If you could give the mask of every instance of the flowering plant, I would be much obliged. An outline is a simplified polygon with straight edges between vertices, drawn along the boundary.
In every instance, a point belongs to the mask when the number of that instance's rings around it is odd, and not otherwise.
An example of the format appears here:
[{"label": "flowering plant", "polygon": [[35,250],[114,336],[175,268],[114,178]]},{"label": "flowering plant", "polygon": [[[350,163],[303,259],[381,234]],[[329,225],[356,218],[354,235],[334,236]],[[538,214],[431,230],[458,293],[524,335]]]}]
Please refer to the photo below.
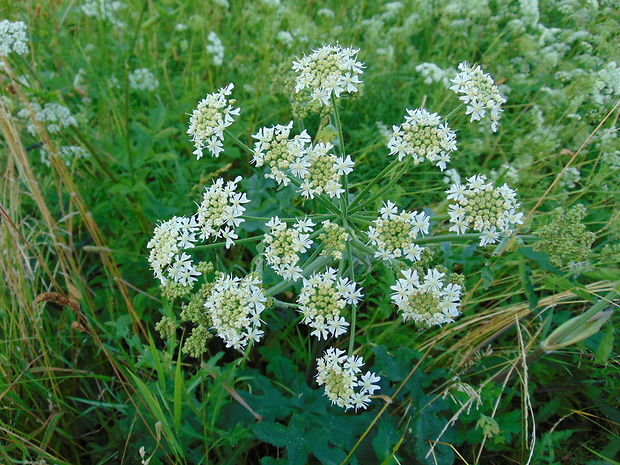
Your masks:
[{"label": "flowering plant", "polygon": [[[434,236],[450,219],[449,240],[473,240],[466,232],[470,227],[479,232],[481,247],[508,236],[521,219],[515,192],[505,185],[499,188],[484,183],[485,175],[474,175],[466,185],[454,184],[447,192],[447,199],[455,201],[443,215],[437,212],[401,210],[388,198],[376,212],[373,207],[403,175],[426,159],[443,171],[457,150],[456,135],[445,118],[424,109],[407,110],[404,124],[395,127],[386,148],[396,158],[362,189],[352,189],[349,182],[356,165],[345,145],[338,109],[347,95],[359,91],[363,64],[357,61],[358,50],[327,45],[292,63],[296,82],[294,93],[309,92],[312,99],[329,108],[329,118],[336,131],[320,133],[316,142],[306,129],[294,135],[294,122],[261,128],[253,135],[254,148],[247,147],[228,130],[240,112],[229,98],[235,85],[230,84],[203,99],[191,116],[189,131],[199,159],[205,147],[217,158],[225,150],[223,144],[225,134],[249,153],[256,168],[268,168],[263,176],[282,187],[291,187],[300,198],[304,216],[297,214],[266,217],[245,216],[246,203],[252,211],[252,199],[237,190],[243,178],[226,182],[220,177],[205,191],[203,201],[192,216],[168,220],[157,226],[149,245],[151,267],[168,297],[193,296],[182,316],[195,324],[193,335],[187,340],[185,351],[196,356],[206,350],[205,343],[212,333],[224,340],[227,346],[241,350],[259,342],[267,328],[260,316],[278,306],[298,313],[298,322],[309,327],[311,335],[332,345],[316,364],[316,380],[333,404],[346,408],[365,409],[379,386],[380,377],[370,372],[358,379],[363,357],[354,355],[358,319],[365,310],[362,284],[374,270],[391,272],[395,277],[391,298],[404,323],[411,321],[422,327],[446,324],[457,318],[465,279],[440,265],[431,266],[434,245],[446,239],[446,235]],[[227,248],[253,242],[258,243],[259,259],[254,260],[248,273],[240,277],[216,273],[214,280],[200,270],[213,271],[213,264],[193,261],[199,250],[221,246]],[[486,75],[461,63],[453,91],[465,94],[468,115],[482,102],[490,109],[494,129],[498,123],[500,106],[504,101]],[[245,219],[262,222],[265,234],[239,238]],[[291,288],[300,289],[294,303],[283,298],[283,292]],[[335,347],[348,334],[348,352]],[[477,109],[471,120],[479,120],[485,110]],[[169,317],[159,326],[169,332]],[[215,244],[197,244],[213,237]],[[280,280],[268,277],[268,267]],[[192,291],[195,284],[202,281],[199,291]]]}]

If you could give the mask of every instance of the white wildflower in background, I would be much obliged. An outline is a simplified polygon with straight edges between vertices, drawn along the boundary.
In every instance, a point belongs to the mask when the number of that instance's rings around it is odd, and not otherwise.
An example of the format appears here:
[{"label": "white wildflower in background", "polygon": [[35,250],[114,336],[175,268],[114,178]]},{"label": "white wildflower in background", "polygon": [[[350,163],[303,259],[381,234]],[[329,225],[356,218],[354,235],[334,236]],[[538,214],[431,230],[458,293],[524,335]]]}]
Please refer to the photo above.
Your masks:
[{"label": "white wildflower in background", "polygon": [[220,39],[214,31],[211,31],[208,36],[209,44],[206,45],[206,51],[212,56],[213,60],[215,66],[220,66],[223,64],[224,54],[224,47]]},{"label": "white wildflower in background", "polygon": [[294,38],[292,34],[288,31],[279,31],[276,36],[277,41],[281,42],[281,43],[287,47],[289,47],[293,44],[294,40]]},{"label": "white wildflower in background", "polygon": [[271,172],[265,174],[265,178],[275,179],[278,184],[288,185],[290,180],[287,173],[290,167],[294,173],[303,173],[303,169],[308,167],[308,162],[302,162],[306,157],[307,151],[306,147],[312,140],[305,130],[300,134],[289,140],[290,131],[293,125],[292,121],[287,125],[277,125],[270,128],[264,127],[260,129],[257,134],[251,136],[256,139],[252,161],[258,167],[265,165],[269,166]]},{"label": "white wildflower in background", "polygon": [[488,115],[491,122],[492,131],[497,131],[502,110],[501,106],[507,100],[502,96],[490,75],[482,70],[479,65],[474,66],[470,66],[465,62],[458,64],[459,72],[455,78],[450,80],[455,84],[449,88],[458,94],[465,94],[458,98],[467,105],[466,110],[466,114],[471,116],[471,122],[480,120]]},{"label": "white wildflower in background", "polygon": [[471,228],[481,233],[480,238],[480,246],[498,242],[500,234],[507,234],[516,225],[522,223],[522,213],[517,212],[520,205],[516,200],[516,192],[509,188],[507,184],[497,188],[490,183],[485,183],[486,175],[477,175],[467,179],[467,185],[454,184],[446,192],[449,199],[455,202],[449,205],[450,221],[454,224],[449,230],[461,235]]},{"label": "white wildflower in background", "polygon": [[412,319],[415,323],[429,327],[435,325],[439,325],[451,322],[458,316],[460,300],[462,289],[460,285],[446,282],[445,274],[436,269],[430,269],[421,281],[417,271],[410,269],[401,271],[402,278],[398,279],[396,284],[390,288],[394,291],[391,297],[392,301],[402,313],[404,323]]},{"label": "white wildflower in background", "polygon": [[291,228],[276,216],[270,219],[265,225],[270,228],[270,233],[264,235],[265,255],[267,262],[277,274],[287,280],[291,280],[295,281],[302,277],[302,268],[297,265],[301,254],[307,251],[312,246],[313,242],[308,233],[313,231],[312,227],[316,225],[310,220],[298,220]]},{"label": "white wildflower in background", "polygon": [[190,256],[182,251],[186,249],[193,248],[198,228],[195,217],[173,217],[172,219],[161,223],[155,227],[153,236],[147,244],[147,248],[151,249],[149,255],[148,260],[156,278],[164,285],[170,280],[187,286],[192,284],[200,274],[196,269]]},{"label": "white wildflower in background", "polygon": [[146,68],[141,68],[133,71],[129,73],[128,77],[129,81],[129,88],[136,90],[146,90],[151,92],[157,89],[159,82],[153,74]]},{"label": "white wildflower in background", "polygon": [[239,115],[240,109],[232,107],[235,99],[227,99],[234,87],[232,83],[225,87],[221,88],[217,92],[209,94],[201,101],[191,115],[189,128],[186,133],[191,135],[195,147],[194,154],[200,159],[205,148],[211,152],[212,156],[218,157],[223,150],[224,130],[234,122],[233,116]]},{"label": "white wildflower in background", "polygon": [[238,237],[234,230],[245,220],[241,217],[246,208],[242,204],[249,203],[245,193],[236,193],[237,184],[243,179],[239,176],[233,181],[228,181],[225,185],[222,178],[218,178],[211,187],[205,189],[202,202],[198,206],[196,217],[196,224],[200,235],[200,239],[204,241],[212,237],[218,239],[224,239],[226,242],[226,249],[230,247]]},{"label": "white wildflower in background", "polygon": [[[65,106],[55,103],[46,103],[42,108],[38,103],[34,102],[30,104],[34,114],[35,121],[46,123],[47,131],[53,134],[57,134],[63,129],[72,126],[77,126],[77,120],[71,114],[70,110]],[[30,111],[26,108],[22,108],[17,114],[18,117],[27,120],[26,130],[33,135],[37,135],[36,124],[32,121]]]},{"label": "white wildflower in background", "polygon": [[240,278],[220,274],[216,280],[210,293],[204,304],[205,309],[218,336],[226,342],[226,346],[241,350],[245,348],[250,341],[257,342],[262,338],[263,332],[260,328],[262,322],[260,316],[265,307],[266,297],[261,287],[261,280],[255,276],[250,275]]},{"label": "white wildflower in background", "polygon": [[85,0],[81,8],[85,15],[91,17],[101,20],[110,22],[117,27],[124,27],[124,23],[116,19],[115,12],[125,7],[125,6],[121,1],[113,0]]},{"label": "white wildflower in background", "polygon": [[603,153],[601,158],[603,165],[607,165],[605,169],[611,171],[615,171],[620,170],[620,150],[608,153]]},{"label": "white wildflower in background", "polygon": [[[2,20],[0,23],[0,57],[6,57],[13,52],[19,55],[22,55],[28,52],[28,39],[26,34],[27,28],[26,24],[21,21],[12,22],[8,20]],[[0,68],[4,67],[0,59]]]},{"label": "white wildflower in background", "polygon": [[581,178],[581,174],[579,169],[575,167],[568,167],[563,172],[559,182],[560,186],[566,189],[574,189]]},{"label": "white wildflower in background", "polygon": [[229,9],[230,7],[228,0],[213,0],[213,3],[226,9]]},{"label": "white wildflower in background", "polygon": [[324,105],[329,105],[332,94],[339,98],[341,94],[358,92],[361,82],[358,76],[363,73],[364,64],[357,61],[358,50],[337,46],[325,45],[311,54],[293,62],[293,69],[296,73],[296,85],[295,89],[297,93],[306,89],[311,93],[311,101],[318,101]]},{"label": "white wildflower in background", "polygon": [[422,63],[416,66],[415,70],[419,73],[424,77],[424,83],[429,85],[435,82],[442,83],[447,89],[449,86],[449,79],[448,72],[440,67],[433,63]]},{"label": "white wildflower in background", "polygon": [[177,23],[174,28],[176,30],[174,31],[182,32],[188,29],[189,28],[186,24],[182,23]]},{"label": "white wildflower in background", "polygon": [[381,216],[373,222],[374,226],[369,226],[368,235],[371,244],[378,249],[374,256],[385,260],[403,258],[413,261],[420,260],[423,248],[415,243],[419,235],[425,235],[429,233],[430,217],[424,213],[410,212],[403,211],[399,213],[397,208],[389,199],[380,212]]},{"label": "white wildflower in background", "polygon": [[416,166],[426,159],[437,166],[443,171],[450,160],[450,153],[457,149],[455,132],[450,129],[445,122],[441,124],[441,117],[436,113],[432,114],[423,109],[407,110],[408,116],[405,117],[405,122],[400,126],[393,126],[393,133],[388,145],[391,155],[397,155],[400,161],[407,156],[412,157]]},{"label": "white wildflower in background", "polygon": [[507,181],[514,185],[519,182],[519,173],[517,168],[512,164],[507,163],[503,163],[498,170],[492,170],[489,174],[489,179],[493,182],[497,181],[501,176],[503,180]]},{"label": "white wildflower in background", "polygon": [[[90,155],[85,149],[79,146],[61,146],[58,150],[58,155],[63,161],[66,166],[70,166],[75,160],[89,157]],[[43,164],[49,167],[52,165],[50,160],[48,151],[43,147],[40,151],[40,159]]]},{"label": "white wildflower in background", "polygon": [[355,282],[351,282],[346,278],[338,278],[336,269],[329,268],[323,273],[314,273],[308,278],[303,278],[303,286],[297,301],[299,305],[299,310],[303,316],[302,322],[313,329],[311,335],[316,336],[319,340],[323,338],[327,340],[329,336],[337,337],[345,333],[349,324],[341,314],[341,310],[348,304],[356,305],[362,296],[360,290],[356,288]]},{"label": "white wildflower in background", "polygon": [[346,410],[353,408],[357,410],[366,408],[370,402],[370,398],[376,390],[381,389],[376,384],[381,378],[370,372],[361,375],[361,367],[364,363],[362,357],[346,356],[344,351],[331,347],[324,352],[324,356],[317,360],[317,372],[316,379],[319,386],[325,386],[325,394],[332,403]]}]

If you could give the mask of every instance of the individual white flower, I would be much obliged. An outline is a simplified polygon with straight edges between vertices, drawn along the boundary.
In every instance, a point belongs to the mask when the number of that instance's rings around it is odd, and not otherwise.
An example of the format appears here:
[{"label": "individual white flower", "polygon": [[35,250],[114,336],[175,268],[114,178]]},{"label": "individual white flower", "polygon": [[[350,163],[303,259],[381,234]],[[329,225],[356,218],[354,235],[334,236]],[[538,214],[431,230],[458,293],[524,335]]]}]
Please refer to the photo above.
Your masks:
[{"label": "individual white flower", "polygon": [[299,309],[303,316],[302,322],[314,329],[310,334],[320,338],[337,337],[345,333],[349,324],[341,315],[341,311],[348,303],[357,302],[361,295],[355,284],[344,278],[337,278],[337,273],[335,269],[329,268],[323,273],[314,273],[308,278],[304,278],[302,288],[297,301]]},{"label": "individual white flower", "polygon": [[217,239],[221,238],[226,240],[226,249],[234,244],[234,240],[237,236],[234,231],[244,220],[241,216],[245,210],[244,204],[250,202],[245,193],[236,193],[237,184],[243,179],[239,176],[233,181],[228,181],[225,185],[223,179],[219,178],[213,182],[212,186],[205,189],[202,202],[198,206],[196,217],[197,228],[200,234],[200,239],[204,241],[212,237]]},{"label": "individual white flower", "polygon": [[430,217],[424,213],[410,212],[403,211],[399,213],[397,208],[389,199],[380,212],[381,216],[377,218],[369,228],[368,235],[370,242],[377,250],[375,257],[387,260],[391,259],[406,258],[412,261],[420,260],[423,248],[417,245],[415,241],[419,236],[423,236],[429,233]]},{"label": "individual white flower", "polygon": [[265,255],[268,263],[276,273],[285,279],[295,281],[302,277],[301,273],[302,269],[297,265],[301,254],[305,253],[311,246],[314,242],[310,238],[311,227],[307,220],[300,220],[291,227],[289,227],[277,217],[274,217],[265,225],[270,228],[270,233],[264,235]]},{"label": "individual white flower", "polygon": [[402,313],[404,322],[411,320],[418,324],[429,327],[435,325],[439,325],[451,322],[458,316],[461,292],[461,285],[446,282],[444,273],[434,269],[429,270],[421,280],[416,270],[408,269],[401,272],[402,278],[398,279],[395,285],[390,287],[393,291],[391,299]]},{"label": "individual white flower", "polygon": [[477,175],[467,179],[467,185],[454,185],[445,192],[449,194],[448,198],[455,201],[449,205],[450,220],[454,225],[449,229],[460,234],[471,228],[481,233],[481,246],[497,242],[500,234],[508,234],[516,224],[522,224],[522,214],[517,211],[520,205],[516,200],[516,192],[505,184],[497,189],[492,183],[485,183],[487,177],[483,175]]},{"label": "individual white flower", "polygon": [[393,134],[388,144],[390,155],[397,155],[400,160],[408,156],[412,157],[416,166],[425,159],[439,167],[443,171],[450,160],[450,153],[456,150],[456,134],[445,123],[441,123],[441,117],[436,113],[432,114],[423,109],[407,110],[408,116],[405,117],[405,122],[400,126],[393,126]]},{"label": "individual white flower", "polygon": [[459,72],[455,78],[450,80],[455,84],[449,88],[458,94],[464,94],[458,98],[467,104],[466,114],[471,116],[470,121],[478,121],[485,117],[487,113],[491,122],[491,128],[495,133],[497,130],[502,110],[501,106],[507,100],[501,95],[490,74],[483,72],[479,65],[474,66],[470,66],[465,62],[458,64]]},{"label": "individual white flower", "polygon": [[293,62],[292,68],[296,73],[296,85],[295,89],[296,93],[307,89],[310,93],[312,101],[318,101],[323,105],[329,105],[332,94],[339,98],[341,94],[358,92],[362,83],[358,76],[363,73],[364,64],[356,61],[358,51],[351,48],[343,48],[339,46],[324,45],[311,54]]},{"label": "individual white flower", "polygon": [[129,81],[129,85],[131,89],[138,90],[146,90],[151,92],[157,89],[159,82],[153,74],[146,68],[139,68],[129,73],[128,77]]},{"label": "individual white flower", "polygon": [[[21,55],[26,54],[28,51],[27,25],[21,21],[12,22],[8,20],[2,20],[0,23],[0,57],[7,57],[11,52]],[[0,68],[4,67],[0,59]]]},{"label": "individual white flower", "polygon": [[262,338],[263,332],[260,328],[262,322],[260,316],[265,307],[266,297],[261,287],[261,280],[251,275],[241,278],[219,274],[204,304],[205,310],[218,336],[226,342],[227,347],[233,347],[239,350],[245,348],[250,341],[257,342]]},{"label": "individual white flower", "polygon": [[362,357],[346,356],[344,351],[331,347],[324,352],[324,356],[317,360],[317,372],[316,379],[319,386],[325,386],[325,394],[332,403],[346,410],[353,408],[357,411],[359,409],[365,409],[370,402],[370,396],[380,387],[374,383],[379,382],[381,378],[370,372],[360,375],[363,364]]},{"label": "individual white flower", "polygon": [[217,92],[209,94],[199,102],[197,107],[191,115],[189,128],[186,133],[191,135],[195,148],[194,154],[200,159],[203,154],[203,149],[207,148],[213,156],[218,157],[220,152],[223,150],[222,145],[224,138],[224,130],[234,122],[233,116],[239,115],[240,109],[232,106],[235,101],[234,99],[227,99],[234,87],[232,83],[225,87],[221,88]]},{"label": "individual white flower", "polygon": [[270,178],[281,184],[287,185],[290,181],[287,171],[291,171],[295,176],[302,177],[307,173],[310,163],[307,154],[307,146],[312,140],[305,130],[300,134],[289,139],[290,131],[293,125],[292,121],[287,125],[277,125],[270,128],[264,127],[252,136],[256,141],[254,147],[254,153],[252,161],[258,167],[266,165],[270,168],[270,172],[265,174],[265,178]]}]

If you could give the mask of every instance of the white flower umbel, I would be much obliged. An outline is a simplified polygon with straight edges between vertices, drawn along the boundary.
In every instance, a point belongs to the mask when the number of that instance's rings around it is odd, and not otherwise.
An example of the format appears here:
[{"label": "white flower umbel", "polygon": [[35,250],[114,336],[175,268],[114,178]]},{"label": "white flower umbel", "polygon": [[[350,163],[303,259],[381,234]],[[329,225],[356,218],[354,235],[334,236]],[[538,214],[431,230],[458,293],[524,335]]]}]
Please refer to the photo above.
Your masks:
[{"label": "white flower umbel", "polygon": [[157,89],[159,85],[159,81],[155,77],[147,68],[141,68],[133,71],[129,73],[128,77],[129,81],[129,88],[136,90],[146,90],[151,92]]},{"label": "white flower umbel", "polygon": [[[46,103],[43,108],[37,102],[32,102],[31,107],[34,113],[35,120],[42,123],[46,123],[47,131],[53,134],[57,134],[63,129],[72,126],[77,126],[77,120],[71,114],[70,110],[65,106],[55,103]],[[37,130],[35,123],[31,120],[31,114],[27,108],[22,108],[17,114],[18,117],[23,118],[27,121],[26,129],[31,134],[36,136]]]},{"label": "white flower umbel", "polygon": [[223,150],[224,130],[234,122],[233,116],[239,115],[240,109],[232,106],[235,101],[234,99],[227,99],[234,87],[232,83],[225,87],[221,88],[217,92],[209,94],[201,101],[191,115],[189,128],[186,133],[191,135],[195,148],[194,153],[199,160],[202,156],[205,148],[211,152],[212,156],[218,157]]},{"label": "white flower umbel", "polygon": [[214,31],[211,31],[208,36],[209,44],[206,45],[206,49],[207,53],[213,57],[213,61],[215,66],[221,66],[223,62],[224,56],[224,47],[220,39]]},{"label": "white flower umbel", "polygon": [[[8,20],[2,20],[0,23],[0,56],[7,57],[11,52],[22,55],[28,52],[28,39],[26,34],[27,28],[26,24],[21,21],[12,22]],[[0,68],[4,67],[0,59]]]},{"label": "white flower umbel", "polygon": [[363,358],[353,356],[346,356],[344,351],[336,348],[330,347],[325,351],[324,356],[317,360],[317,370],[316,381],[319,386],[325,386],[325,394],[332,403],[346,410],[353,408],[357,410],[366,408],[370,402],[370,397],[379,387],[376,383],[381,379],[370,371],[362,375],[360,366],[363,366]]},{"label": "white flower umbel", "polygon": [[345,333],[349,324],[341,314],[341,310],[349,303],[357,304],[362,295],[354,283],[345,278],[338,278],[336,269],[329,268],[323,273],[314,273],[308,278],[303,278],[303,286],[297,301],[299,309],[303,316],[303,322],[313,329],[311,335],[316,336],[319,340],[323,338],[327,340],[329,336],[337,337]]},{"label": "white flower umbel", "polygon": [[358,93],[361,82],[358,76],[363,73],[364,64],[357,61],[358,50],[337,46],[326,45],[294,62],[292,67],[296,74],[296,85],[295,89],[297,93],[307,89],[311,95],[311,101],[318,101],[324,105],[329,105],[332,94],[338,97],[346,93]]},{"label": "white flower umbel", "polygon": [[344,191],[341,182],[341,174],[347,173],[352,171],[353,163],[348,155],[346,160],[331,153],[327,153],[334,147],[329,143],[318,143],[308,149],[306,156],[301,158],[299,164],[295,164],[290,168],[298,168],[293,170],[293,173],[302,179],[301,188],[302,195],[307,198],[314,198],[314,195],[326,194],[331,198],[335,197],[339,198]]},{"label": "white flower umbel", "polygon": [[[61,146],[58,150],[57,154],[64,162],[65,166],[70,166],[75,160],[83,158],[88,158],[90,155],[85,149],[79,146]],[[47,166],[51,168],[51,161],[48,152],[44,146],[40,151],[40,158],[42,163]]]},{"label": "white flower umbel", "polygon": [[372,245],[377,248],[374,256],[386,260],[404,257],[412,261],[420,260],[423,248],[413,242],[419,235],[423,236],[429,233],[429,216],[422,212],[409,212],[403,211],[399,213],[397,208],[389,199],[380,212],[381,216],[374,221],[374,226],[369,227],[368,236]]},{"label": "white flower umbel", "polygon": [[188,218],[184,217],[173,217],[172,219],[161,223],[155,227],[153,236],[147,244],[147,248],[151,249],[149,255],[148,260],[156,278],[160,279],[162,286],[170,280],[187,286],[192,284],[200,274],[196,269],[190,256],[181,251],[194,247],[195,237],[198,228],[195,217]]},{"label": "white flower umbel", "polygon": [[394,291],[391,297],[392,301],[402,313],[404,322],[412,320],[417,324],[429,327],[435,325],[439,325],[451,322],[458,316],[460,300],[462,289],[460,285],[445,282],[445,274],[435,269],[430,269],[421,281],[416,270],[408,269],[401,272],[402,276],[391,289]]},{"label": "white flower umbel", "polygon": [[390,155],[398,155],[399,160],[411,155],[416,166],[426,159],[437,166],[443,171],[450,160],[450,152],[457,150],[455,132],[450,129],[437,113],[432,114],[423,109],[407,110],[408,116],[405,117],[405,122],[400,126],[393,126],[393,134],[388,144]]},{"label": "white flower umbel", "polygon": [[110,22],[114,25],[121,28],[125,26],[123,23],[115,18],[115,12],[120,9],[124,8],[125,4],[117,0],[86,0],[81,7],[83,13],[87,16]]},{"label": "white flower umbel", "polygon": [[266,165],[270,168],[270,173],[265,173],[265,178],[275,179],[278,184],[288,185],[290,181],[287,172],[289,168],[296,176],[301,177],[305,174],[309,165],[307,158],[307,146],[312,140],[305,130],[300,134],[289,140],[290,131],[293,125],[292,121],[287,125],[277,125],[270,128],[264,127],[252,136],[256,140],[252,162],[258,167]]},{"label": "white flower umbel", "polygon": [[308,232],[312,232],[312,227],[316,225],[311,220],[297,221],[292,227],[288,227],[286,223],[282,222],[278,217],[274,217],[265,225],[271,229],[269,234],[265,234],[264,240],[265,248],[265,256],[268,263],[276,273],[285,279],[295,281],[302,277],[302,268],[297,265],[301,254],[307,251],[313,243]]},{"label": "white flower umbel", "polygon": [[449,88],[458,94],[464,94],[458,98],[467,105],[466,110],[466,114],[471,116],[471,122],[480,120],[488,115],[491,122],[492,131],[497,131],[502,110],[501,106],[507,100],[501,95],[490,74],[483,72],[479,65],[474,66],[470,66],[465,62],[458,64],[459,72],[455,78],[450,80],[455,84]]},{"label": "white flower umbel", "polygon": [[261,287],[261,280],[253,275],[249,275],[243,278],[233,277],[219,273],[210,294],[206,300],[204,306],[218,336],[226,342],[226,346],[241,350],[246,347],[250,341],[257,342],[262,338],[263,332],[260,328],[262,322],[260,316],[265,307],[266,298]]},{"label": "white flower umbel", "polygon": [[494,187],[492,183],[485,183],[486,175],[477,175],[467,179],[468,183],[464,185],[456,184],[446,191],[449,199],[455,202],[449,205],[450,221],[454,224],[449,230],[461,234],[471,228],[481,233],[480,238],[480,246],[498,242],[500,234],[507,234],[516,225],[522,223],[522,213],[517,212],[520,205],[516,200],[516,192],[504,184],[501,188]]},{"label": "white flower umbel", "polygon": [[219,239],[226,239],[226,249],[235,244],[233,240],[238,237],[235,233],[235,229],[245,220],[241,217],[246,208],[242,205],[249,202],[245,193],[236,193],[237,184],[243,179],[239,176],[233,181],[228,181],[225,185],[222,178],[218,178],[211,187],[205,189],[202,202],[198,206],[196,218],[197,227],[200,232],[200,239],[204,241],[212,237]]}]

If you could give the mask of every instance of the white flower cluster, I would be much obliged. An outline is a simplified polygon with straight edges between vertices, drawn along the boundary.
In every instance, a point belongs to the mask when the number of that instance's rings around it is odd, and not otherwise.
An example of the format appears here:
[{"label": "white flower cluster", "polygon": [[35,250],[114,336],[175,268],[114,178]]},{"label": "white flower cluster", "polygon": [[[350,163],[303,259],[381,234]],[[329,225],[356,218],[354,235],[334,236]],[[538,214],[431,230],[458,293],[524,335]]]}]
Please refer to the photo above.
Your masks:
[{"label": "white flower cluster", "polygon": [[481,246],[498,242],[500,233],[506,234],[517,224],[521,224],[523,214],[516,212],[520,205],[516,200],[516,192],[505,184],[499,188],[494,187],[492,183],[485,183],[486,175],[477,175],[467,179],[466,185],[455,184],[445,192],[448,194],[447,198],[456,201],[449,206],[450,221],[455,224],[448,230],[461,234],[471,228],[481,233]]},{"label": "white flower cluster", "polygon": [[235,228],[239,226],[245,220],[241,217],[246,208],[242,205],[249,202],[245,193],[236,193],[237,184],[243,179],[239,176],[233,181],[228,181],[225,186],[222,178],[218,178],[211,187],[205,189],[202,202],[198,206],[196,217],[196,222],[200,232],[200,239],[205,241],[211,237],[225,239],[227,248],[234,244],[234,239],[238,238],[235,232]]},{"label": "white flower cluster", "polygon": [[211,31],[207,37],[209,42],[206,46],[206,52],[213,57],[213,61],[215,66],[220,66],[223,64],[224,54],[224,47],[220,39],[214,31]]},{"label": "white flower cluster", "polygon": [[141,68],[133,71],[129,73],[128,77],[129,81],[129,88],[136,90],[146,90],[151,92],[157,89],[159,82],[153,74],[146,68]]},{"label": "white flower cluster", "polygon": [[293,120],[287,125],[277,125],[270,128],[264,127],[260,129],[257,134],[251,135],[256,140],[252,162],[258,167],[266,165],[270,167],[271,172],[265,174],[265,178],[275,179],[278,184],[288,185],[290,180],[286,172],[289,168],[293,168],[297,173],[299,170],[296,161],[305,157],[306,151],[306,145],[311,143],[311,139],[305,130],[300,134],[289,140],[289,135],[293,125]]},{"label": "white flower cluster", "polygon": [[[83,148],[79,146],[61,146],[58,150],[58,155],[64,162],[66,166],[70,166],[75,160],[82,158],[86,158],[91,155]],[[40,151],[40,159],[43,164],[49,167],[52,165],[50,160],[48,151],[43,147]]]},{"label": "white flower cluster", "polygon": [[292,121],[287,125],[277,125],[270,128],[264,127],[251,137],[256,139],[252,161],[259,167],[265,165],[269,166],[270,172],[265,174],[265,178],[272,178],[279,184],[288,185],[290,180],[289,173],[301,180],[301,192],[304,197],[309,198],[326,193],[330,198],[339,197],[344,192],[339,177],[353,171],[354,163],[348,155],[345,159],[329,152],[334,146],[329,143],[318,143],[312,147],[310,137],[305,130],[300,134],[289,140],[290,131],[293,125]]},{"label": "white flower cluster", "polygon": [[298,93],[305,89],[309,89],[311,96],[311,101],[318,101],[324,105],[329,105],[332,94],[339,98],[342,93],[353,93],[358,92],[358,88],[361,83],[358,76],[363,73],[364,64],[356,61],[358,51],[351,48],[343,48],[339,46],[324,45],[311,54],[293,62],[292,68],[296,73],[296,86],[294,90]]},{"label": "white flower cluster", "polygon": [[265,248],[265,256],[269,265],[273,268],[276,273],[285,279],[295,281],[302,277],[302,268],[297,265],[301,254],[307,251],[313,243],[309,233],[315,225],[310,219],[299,220],[290,228],[276,216],[265,225],[271,229],[270,234],[265,234],[264,240]]},{"label": "white flower cluster", "polygon": [[403,277],[398,279],[396,284],[390,288],[394,291],[391,297],[392,301],[403,314],[403,323],[412,320],[416,323],[429,327],[451,322],[460,314],[458,310],[462,288],[457,284],[445,282],[445,274],[435,269],[428,270],[421,283],[417,270],[408,269],[401,272]]},{"label": "white flower cluster", "polygon": [[420,260],[423,248],[414,242],[419,234],[424,235],[429,233],[430,217],[424,213],[409,212],[403,211],[398,214],[398,208],[389,200],[380,210],[381,216],[374,221],[374,226],[369,227],[368,236],[371,244],[378,249],[375,253],[375,257],[387,260],[404,257],[412,261]]},{"label": "white flower cluster", "polygon": [[364,360],[360,357],[346,356],[344,351],[330,347],[325,351],[324,356],[318,359],[316,380],[319,386],[325,385],[325,393],[332,403],[347,410],[354,407],[356,411],[360,408],[365,409],[370,401],[370,397],[376,390],[381,389],[376,384],[381,378],[370,372],[360,375]]},{"label": "white flower cluster", "polygon": [[435,82],[441,82],[445,87],[449,87],[449,78],[445,70],[433,63],[422,63],[416,66],[415,70],[419,73],[424,77],[424,83],[429,85]]},{"label": "white flower cluster", "polygon": [[218,157],[223,150],[224,130],[234,122],[233,116],[239,115],[240,109],[232,107],[233,99],[227,99],[234,87],[232,83],[227,86],[219,89],[218,92],[209,94],[201,101],[191,115],[189,128],[186,133],[191,135],[195,148],[194,154],[200,159],[203,154],[203,149],[207,149],[211,152],[212,156]]},{"label": "white flower cluster", "polygon": [[[48,123],[47,128],[48,132],[55,134],[59,133],[61,129],[71,126],[77,126],[77,120],[71,114],[70,110],[65,106],[55,103],[47,103],[42,107],[34,101],[31,105],[36,121],[44,123]],[[23,108],[16,114],[20,117],[28,121],[26,128],[28,132],[34,136],[37,132],[36,126],[30,117],[30,113],[27,108]]]},{"label": "white flower cluster", "polygon": [[[12,22],[8,20],[2,20],[0,23],[0,57],[7,57],[12,52],[22,55],[28,52],[28,39],[26,33],[27,27],[25,23],[21,21]],[[0,68],[4,67],[0,60]]]},{"label": "white flower cluster", "polygon": [[118,10],[124,8],[125,6],[121,1],[113,0],[85,0],[85,1],[81,8],[84,14],[87,16],[102,20],[106,20],[118,27],[124,27],[125,24],[116,19],[114,13]]},{"label": "white flower cluster", "polygon": [[320,143],[309,147],[306,153],[295,162],[291,167],[291,171],[303,181],[300,187],[302,195],[307,198],[314,198],[314,195],[326,194],[331,198],[335,197],[339,198],[344,191],[341,182],[341,176],[350,173],[353,169],[354,163],[348,155],[345,159],[332,153],[327,153],[334,147],[329,143]]},{"label": "white flower cluster", "polygon": [[565,190],[571,189],[575,188],[577,183],[581,180],[581,174],[580,170],[576,167],[568,167],[563,172],[559,182],[560,186],[565,188]]},{"label": "white flower cluster", "polygon": [[258,342],[264,334],[260,327],[262,322],[260,316],[265,307],[266,297],[261,287],[261,280],[253,275],[249,275],[243,278],[222,275],[217,278],[209,296],[203,304],[218,336],[226,342],[226,346],[241,350],[251,341]]},{"label": "white flower cluster", "polygon": [[445,122],[441,124],[441,117],[436,113],[430,113],[423,109],[407,110],[408,116],[405,116],[405,122],[400,126],[393,126],[393,134],[388,144],[390,155],[397,154],[400,161],[407,156],[411,156],[416,166],[426,159],[437,166],[443,171],[450,160],[450,153],[457,149],[455,132],[450,129]]},{"label": "white flower cluster", "polygon": [[339,312],[348,304],[356,304],[362,297],[361,291],[356,288],[356,284],[345,278],[338,278],[336,269],[329,268],[323,273],[314,273],[308,278],[303,278],[303,286],[297,301],[299,309],[303,316],[303,323],[309,325],[313,330],[311,335],[316,336],[319,340],[323,338],[327,340],[329,336],[337,337],[345,333],[349,324]]},{"label": "white flower cluster", "polygon": [[156,278],[160,279],[161,284],[165,285],[169,280],[187,286],[195,282],[200,274],[196,269],[190,256],[181,250],[193,248],[196,241],[195,235],[198,229],[195,217],[176,217],[164,222],[155,227],[153,236],[147,244],[147,248],[151,249],[149,255],[148,260]]},{"label": "white flower cluster", "polygon": [[470,66],[465,62],[458,64],[459,72],[455,78],[450,80],[455,84],[449,88],[458,94],[465,94],[458,98],[467,105],[466,114],[471,116],[470,122],[479,121],[486,116],[488,110],[492,131],[497,131],[502,110],[501,106],[507,100],[501,95],[490,74],[483,72],[479,65],[474,66]]}]

